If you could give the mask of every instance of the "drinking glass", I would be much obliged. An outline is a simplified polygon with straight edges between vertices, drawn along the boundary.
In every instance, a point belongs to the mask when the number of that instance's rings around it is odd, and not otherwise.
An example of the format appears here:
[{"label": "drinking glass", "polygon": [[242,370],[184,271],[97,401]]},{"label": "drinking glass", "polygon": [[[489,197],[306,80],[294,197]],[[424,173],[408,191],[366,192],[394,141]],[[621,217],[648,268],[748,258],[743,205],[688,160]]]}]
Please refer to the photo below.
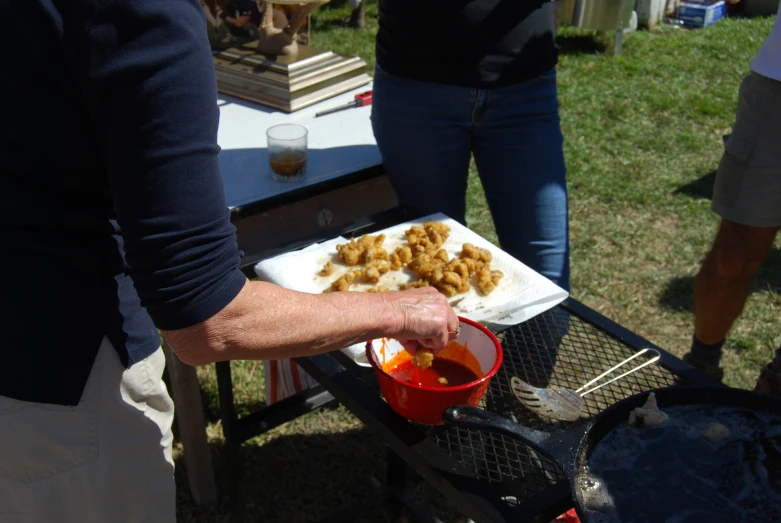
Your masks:
[{"label": "drinking glass", "polygon": [[307,139],[308,131],[306,127],[296,124],[281,124],[270,127],[267,131],[267,145],[271,175],[274,180],[285,182],[292,182],[300,180],[305,177],[307,169]]}]

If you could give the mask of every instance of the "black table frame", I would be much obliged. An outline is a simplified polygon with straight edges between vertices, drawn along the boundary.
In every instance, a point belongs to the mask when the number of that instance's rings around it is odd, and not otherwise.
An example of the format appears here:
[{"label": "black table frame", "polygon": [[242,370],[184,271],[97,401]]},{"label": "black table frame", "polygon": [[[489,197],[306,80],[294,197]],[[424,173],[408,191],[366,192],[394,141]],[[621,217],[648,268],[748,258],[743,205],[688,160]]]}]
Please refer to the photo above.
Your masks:
[{"label": "black table frame", "polygon": [[[511,506],[486,484],[457,473],[459,464],[442,461],[433,463],[431,457],[441,453],[419,428],[394,412],[369,383],[374,379],[373,371],[357,365],[342,353],[337,352],[313,357],[296,359],[297,363],[358,418],[382,437],[383,441],[410,467],[454,504],[466,515],[477,522],[548,522],[572,507],[569,486],[564,482],[560,482],[520,506]],[[697,370],[660,348],[572,298],[568,298],[559,306],[635,349],[655,348],[661,353],[660,364],[685,380],[698,385],[719,385],[718,381]],[[389,479],[398,487],[404,475],[397,470]]]}]

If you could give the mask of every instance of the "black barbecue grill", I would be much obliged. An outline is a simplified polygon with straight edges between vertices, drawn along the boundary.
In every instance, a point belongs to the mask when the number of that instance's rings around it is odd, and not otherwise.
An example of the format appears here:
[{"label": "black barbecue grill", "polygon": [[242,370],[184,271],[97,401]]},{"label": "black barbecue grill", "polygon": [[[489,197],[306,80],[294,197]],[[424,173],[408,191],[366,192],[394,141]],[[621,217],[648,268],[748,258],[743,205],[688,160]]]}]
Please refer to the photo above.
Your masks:
[{"label": "black barbecue grill", "polygon": [[[504,348],[504,364],[492,381],[479,407],[524,425],[553,435],[583,426],[610,405],[641,392],[677,385],[719,385],[714,380],[573,299],[524,322],[497,333]],[[390,458],[397,463],[389,467],[388,494],[408,504],[409,497],[397,494],[403,490],[405,474],[398,471],[411,467],[475,521],[548,521],[573,505],[566,476],[552,461],[517,439],[488,431],[449,425],[432,427],[412,423],[395,414],[383,400],[373,372],[357,365],[339,352],[296,361],[361,420],[379,433],[393,451]],[[661,357],[659,361],[586,396],[583,418],[573,423],[543,419],[523,407],[510,390],[509,381],[513,374],[534,386],[560,385],[574,390],[641,349],[650,347],[659,350]]]},{"label": "black barbecue grill", "polygon": [[[558,385],[574,390],[617,363],[632,355],[637,350],[564,309],[557,307],[503,332],[499,335],[504,351],[504,364],[492,381],[480,406],[521,424],[546,432],[559,432],[585,423],[607,407],[622,399],[644,391],[691,382],[658,365],[650,365],[585,397],[584,418],[573,423],[542,419],[522,406],[510,389],[509,380],[514,375],[534,386]],[[446,426],[425,428],[427,434],[454,459],[470,471],[472,477],[493,483],[506,496],[513,496],[519,504],[565,478],[559,469],[549,460],[522,443],[508,437],[479,430]]]}]

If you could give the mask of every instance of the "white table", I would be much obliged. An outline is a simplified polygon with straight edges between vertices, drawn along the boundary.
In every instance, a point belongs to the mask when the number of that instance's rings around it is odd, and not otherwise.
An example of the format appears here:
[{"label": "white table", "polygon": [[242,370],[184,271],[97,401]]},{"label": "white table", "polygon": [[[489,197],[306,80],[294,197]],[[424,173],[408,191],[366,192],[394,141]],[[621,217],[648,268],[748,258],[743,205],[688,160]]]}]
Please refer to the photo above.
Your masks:
[{"label": "white table", "polygon": [[[232,221],[236,227],[239,248],[244,251],[243,267],[252,267],[257,260],[290,243],[398,206],[396,195],[382,169],[380,154],[375,142],[370,121],[371,107],[352,108],[317,118],[315,113],[353,100],[355,94],[371,89],[371,84],[293,113],[287,113],[229,96],[219,96],[220,118],[218,142],[222,149],[219,160]],[[200,506],[217,502],[215,479],[205,429],[206,425],[196,370],[180,362],[168,346],[164,344],[190,487],[195,503]],[[277,182],[270,178],[265,130],[274,125],[289,122],[302,124],[309,129],[307,178],[298,182]],[[228,403],[232,413],[232,395],[229,363],[218,364],[222,403]],[[228,399],[223,398],[223,388],[228,391]]]},{"label": "white table", "polygon": [[[370,123],[371,106],[352,108],[320,117],[315,117],[316,112],[352,101],[355,94],[373,88],[371,84],[293,113],[285,113],[275,109],[228,96],[221,96],[218,102],[220,106],[220,124],[218,134],[218,142],[222,149],[220,156],[220,165],[226,188],[226,197],[231,208],[242,206],[267,199],[380,165],[381,159]],[[270,127],[282,123],[295,123],[305,126],[308,130],[309,161],[307,179],[294,183],[278,182],[271,179],[268,164],[266,130]]]},{"label": "white table", "polygon": [[[244,265],[252,264],[268,249],[288,243],[299,237],[311,236],[325,228],[332,228],[396,206],[396,197],[381,167],[381,157],[374,138],[370,122],[371,106],[352,108],[320,117],[314,117],[317,112],[354,100],[354,94],[372,89],[372,83],[293,113],[288,113],[228,96],[221,96],[219,101],[221,118],[217,141],[221,147],[220,164],[232,220],[237,228],[240,248],[245,252]],[[280,123],[297,123],[308,127],[308,154],[307,177],[299,182],[278,182],[270,178],[265,130]]]}]

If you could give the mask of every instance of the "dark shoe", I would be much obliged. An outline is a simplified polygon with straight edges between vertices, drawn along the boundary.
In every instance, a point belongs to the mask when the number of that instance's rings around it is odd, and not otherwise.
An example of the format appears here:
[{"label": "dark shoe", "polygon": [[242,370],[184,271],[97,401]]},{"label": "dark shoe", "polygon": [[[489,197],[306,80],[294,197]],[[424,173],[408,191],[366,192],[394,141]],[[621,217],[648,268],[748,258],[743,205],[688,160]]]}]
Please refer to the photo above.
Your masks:
[{"label": "dark shoe", "polygon": [[754,391],[775,396],[781,396],[781,372],[772,368],[771,364],[769,364],[763,368],[759,376]]},{"label": "dark shoe", "polygon": [[723,381],[724,370],[718,365],[718,358],[714,361],[708,361],[700,357],[696,353],[690,352],[683,356],[683,361],[714,378],[720,381]]},{"label": "dark shoe", "polygon": [[363,1],[360,6],[356,9],[352,11],[351,15],[347,21],[347,26],[351,28],[365,29],[366,25],[365,14],[365,10]]}]

